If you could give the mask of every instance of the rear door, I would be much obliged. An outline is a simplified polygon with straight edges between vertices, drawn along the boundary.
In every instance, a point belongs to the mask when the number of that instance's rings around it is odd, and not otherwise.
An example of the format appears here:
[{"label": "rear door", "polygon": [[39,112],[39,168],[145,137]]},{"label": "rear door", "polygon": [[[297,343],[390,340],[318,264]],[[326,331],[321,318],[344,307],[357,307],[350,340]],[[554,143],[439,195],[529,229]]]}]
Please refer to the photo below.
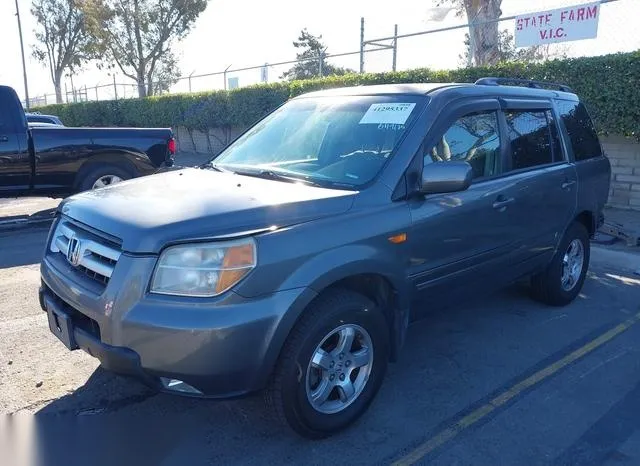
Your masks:
[{"label": "rear door", "polygon": [[22,110],[20,102],[10,89],[6,87],[0,87],[0,191],[13,190],[23,190],[29,187],[31,175],[31,163],[29,155],[26,123],[21,124],[20,118],[16,113]]},{"label": "rear door", "polygon": [[[611,168],[609,160],[605,157],[595,129],[585,105],[577,100],[565,100],[557,99],[556,106],[559,116],[560,126],[567,142],[567,149],[569,157],[575,164],[578,180],[578,213],[586,211],[600,214],[608,198],[611,175]],[[620,194],[614,190],[613,195],[630,195],[627,193]]]},{"label": "rear door", "polygon": [[[430,164],[459,160],[467,161],[472,167],[474,175],[472,184],[466,191],[417,197],[408,201],[412,219],[412,225],[409,236],[411,254],[409,275],[420,299],[428,304],[447,304],[462,296],[472,297],[475,292],[494,286],[498,287],[510,279],[510,270],[505,267],[509,259],[509,252],[517,247],[522,232],[520,227],[514,224],[513,214],[515,200],[511,191],[512,182],[504,173],[507,145],[500,126],[500,106],[497,99],[474,99],[450,106],[426,138],[423,147],[424,170],[428,170]],[[414,306],[417,311],[431,306]]]},{"label": "rear door", "polygon": [[551,101],[510,99],[500,99],[503,110],[503,123],[508,141],[508,154],[506,168],[511,185],[512,196],[516,199],[512,220],[515,224],[521,238],[519,247],[511,252],[511,266],[524,272],[547,263],[569,223],[575,214],[577,199],[577,176],[574,164],[568,160],[563,142],[560,136],[557,117]]}]

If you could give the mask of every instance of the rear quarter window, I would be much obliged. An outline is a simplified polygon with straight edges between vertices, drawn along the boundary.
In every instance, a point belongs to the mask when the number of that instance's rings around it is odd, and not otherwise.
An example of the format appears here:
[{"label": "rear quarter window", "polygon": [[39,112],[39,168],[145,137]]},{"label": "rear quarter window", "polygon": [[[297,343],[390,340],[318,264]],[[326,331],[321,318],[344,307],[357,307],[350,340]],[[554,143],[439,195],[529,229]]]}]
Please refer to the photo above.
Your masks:
[{"label": "rear quarter window", "polygon": [[575,160],[580,161],[601,156],[602,150],[594,125],[583,103],[574,101],[558,100],[557,104],[561,120],[568,134],[570,143],[572,147]]}]

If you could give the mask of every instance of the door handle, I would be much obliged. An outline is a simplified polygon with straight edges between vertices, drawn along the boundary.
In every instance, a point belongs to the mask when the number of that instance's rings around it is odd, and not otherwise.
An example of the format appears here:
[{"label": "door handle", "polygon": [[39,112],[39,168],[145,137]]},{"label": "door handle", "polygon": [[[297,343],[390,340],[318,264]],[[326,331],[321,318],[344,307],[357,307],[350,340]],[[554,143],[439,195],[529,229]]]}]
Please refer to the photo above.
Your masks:
[{"label": "door handle", "polygon": [[493,208],[498,210],[506,208],[510,203],[511,205],[514,201],[515,203],[515,198],[507,198],[499,197],[493,204]]},{"label": "door handle", "polygon": [[9,140],[10,139],[6,136],[0,136],[0,142],[8,142]]},{"label": "door handle", "polygon": [[562,183],[561,188],[565,190],[566,190],[576,183],[576,181],[574,180],[568,181],[570,180],[566,180]]}]

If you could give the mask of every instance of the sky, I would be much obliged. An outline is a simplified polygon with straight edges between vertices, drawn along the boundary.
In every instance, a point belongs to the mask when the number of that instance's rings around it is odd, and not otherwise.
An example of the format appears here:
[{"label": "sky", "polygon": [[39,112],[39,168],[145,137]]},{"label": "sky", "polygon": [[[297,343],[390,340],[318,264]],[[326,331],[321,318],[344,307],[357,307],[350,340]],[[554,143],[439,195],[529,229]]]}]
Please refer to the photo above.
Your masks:
[{"label": "sky", "polygon": [[[360,18],[365,17],[365,39],[369,40],[393,35],[394,24],[398,24],[399,34],[414,32],[466,23],[466,18],[456,17],[454,10],[442,18],[436,18],[443,11],[433,10],[435,0],[324,0],[320,2],[301,2],[297,0],[273,0],[266,2],[255,0],[210,0],[209,6],[199,17],[187,38],[175,46],[183,76],[204,74],[222,71],[229,66],[233,69],[295,59],[296,50],[292,43],[305,26],[313,34],[321,34],[330,54],[359,51]],[[637,20],[640,16],[640,0],[620,0],[602,6],[597,38],[565,43],[564,50],[571,56],[595,55],[640,49],[640,35],[637,31]],[[460,67],[459,55],[463,52],[462,42],[466,31],[462,29],[398,40],[397,66],[398,70],[422,67],[443,69]],[[15,13],[15,0],[0,0],[0,30],[2,34],[2,61],[0,67],[0,84],[11,85],[23,99],[24,91],[18,29]],[[36,24],[30,12],[31,0],[18,0],[21,17],[30,97],[46,95],[51,103],[53,88],[48,70],[32,57],[31,48],[36,41],[34,31]],[[87,86],[89,100],[96,97],[95,85],[106,85],[98,90],[99,99],[113,97],[113,78],[91,64],[75,74],[72,83],[78,88]],[[585,3],[580,0],[502,0],[503,16],[540,11]],[[380,51],[365,54],[365,71],[387,71],[391,69],[392,51]],[[191,78],[192,90],[220,89],[225,84],[222,76]],[[228,77],[237,77],[241,86],[260,81],[260,70],[229,73]],[[358,69],[359,55],[329,59],[335,65]],[[268,81],[275,81],[289,66],[269,66]],[[184,79],[171,89],[177,92],[188,91],[188,80]],[[133,96],[133,86],[118,86],[119,95]],[[500,29],[508,29],[513,33],[514,21],[500,22]],[[117,83],[132,83],[127,77],[116,75]],[[67,88],[71,89],[71,81],[66,79]]]}]

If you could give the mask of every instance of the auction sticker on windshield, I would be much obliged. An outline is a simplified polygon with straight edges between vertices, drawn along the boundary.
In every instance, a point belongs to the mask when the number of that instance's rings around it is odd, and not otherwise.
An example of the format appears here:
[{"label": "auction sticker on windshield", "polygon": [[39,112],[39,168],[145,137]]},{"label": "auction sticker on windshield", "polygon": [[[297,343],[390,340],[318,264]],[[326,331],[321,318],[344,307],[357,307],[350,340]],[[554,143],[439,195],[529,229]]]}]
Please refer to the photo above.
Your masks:
[{"label": "auction sticker on windshield", "polygon": [[404,124],[407,120],[415,106],[415,103],[377,103],[371,105],[358,124]]}]

